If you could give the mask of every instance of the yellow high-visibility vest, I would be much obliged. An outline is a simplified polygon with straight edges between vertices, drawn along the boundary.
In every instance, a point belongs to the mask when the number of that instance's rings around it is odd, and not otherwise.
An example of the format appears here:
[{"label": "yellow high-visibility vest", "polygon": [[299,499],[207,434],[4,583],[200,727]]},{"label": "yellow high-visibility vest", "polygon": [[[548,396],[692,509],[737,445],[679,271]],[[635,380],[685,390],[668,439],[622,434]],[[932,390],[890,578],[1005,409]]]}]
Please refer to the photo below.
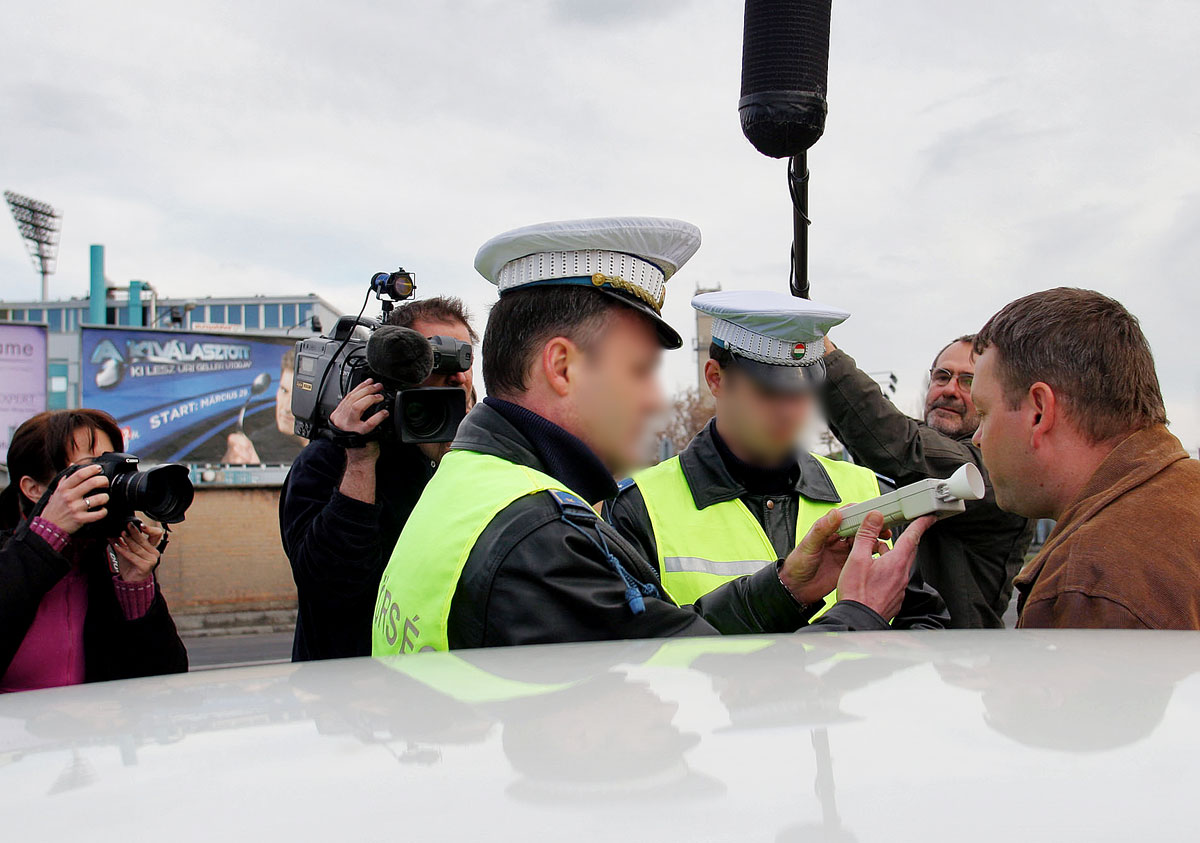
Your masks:
[{"label": "yellow high-visibility vest", "polygon": [[452,599],[471,551],[483,531],[500,512],[519,498],[544,491],[555,491],[578,497],[549,475],[499,457],[471,451],[456,450],[446,454],[403,529],[381,580],[373,623],[372,654],[376,656],[428,650],[448,650],[448,621]]},{"label": "yellow high-visibility vest", "polygon": [[[634,480],[643,497],[654,533],[658,554],[657,561],[664,589],[680,605],[690,604],[721,585],[740,576],[752,574],[777,559],[776,551],[761,525],[741,500],[736,499],[698,508],[677,455],[634,475]],[[864,467],[812,455],[825,468],[841,500],[840,504],[799,498],[796,542],[825,513],[844,504],[868,500],[879,495],[878,481],[874,473]],[[828,610],[837,600],[836,590],[826,598],[825,605],[814,618]]]}]

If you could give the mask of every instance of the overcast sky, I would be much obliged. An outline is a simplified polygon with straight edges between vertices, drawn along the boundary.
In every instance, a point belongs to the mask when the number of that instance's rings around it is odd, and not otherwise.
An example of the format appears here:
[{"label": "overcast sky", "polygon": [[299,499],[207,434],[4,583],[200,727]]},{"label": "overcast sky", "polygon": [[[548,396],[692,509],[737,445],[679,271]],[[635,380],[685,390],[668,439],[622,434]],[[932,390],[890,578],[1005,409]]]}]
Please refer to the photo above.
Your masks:
[{"label": "overcast sky", "polygon": [[[673,215],[700,225],[705,245],[670,284],[665,314],[689,336],[695,333],[688,301],[697,284],[786,289],[791,220],[783,163],[759,155],[741,135],[737,113],[743,5],[735,0],[567,0],[472,2],[56,2],[32,5],[1,0],[0,185],[53,203],[65,213],[55,298],[86,293],[88,244],[107,245],[109,280],[145,279],[172,296],[313,291],[356,313],[370,273],[402,264],[417,273],[421,294],[460,294],[482,321],[495,290],[471,268],[477,246],[501,230],[541,220],[615,214]],[[839,0],[834,7],[827,132],[810,154],[812,295],[855,314],[834,336],[867,370],[896,369],[902,406],[913,406],[932,353],[952,336],[976,329],[1000,306],[1023,293],[1061,284],[1092,287],[1120,299],[1140,318],[1154,348],[1174,430],[1194,452],[1200,444],[1200,374],[1194,349],[1200,265],[1200,3],[1184,0],[962,2],[958,0]],[[12,224],[0,221],[0,298],[36,298],[40,285]],[[695,373],[690,343],[665,361],[668,386],[691,385]]]}]

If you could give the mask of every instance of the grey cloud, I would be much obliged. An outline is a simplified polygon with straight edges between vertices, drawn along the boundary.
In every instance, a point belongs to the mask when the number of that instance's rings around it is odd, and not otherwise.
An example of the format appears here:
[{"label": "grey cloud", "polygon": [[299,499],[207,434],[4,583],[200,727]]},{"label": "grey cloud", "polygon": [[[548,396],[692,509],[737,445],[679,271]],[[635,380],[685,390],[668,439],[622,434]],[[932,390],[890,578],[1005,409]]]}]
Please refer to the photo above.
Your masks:
[{"label": "grey cloud", "polygon": [[[964,168],[979,167],[981,155],[993,156],[997,150],[1007,147],[1014,150],[1034,142],[1045,142],[1067,131],[1059,127],[1022,127],[1022,115],[1015,110],[977,120],[969,125],[944,131],[922,150],[923,174],[926,178],[953,177]],[[1018,162],[1014,155],[1013,161],[1014,167]]]},{"label": "grey cloud", "polygon": [[1191,298],[1200,296],[1200,228],[1200,192],[1191,192],[1179,198],[1179,207],[1161,238],[1152,248],[1161,257],[1159,278]]},{"label": "grey cloud", "polygon": [[126,118],[103,99],[79,89],[70,89],[62,85],[41,83],[18,83],[7,85],[0,95],[0,107],[10,124],[20,125],[29,130],[51,130],[83,135],[93,132],[99,127],[119,128],[127,124]]},{"label": "grey cloud", "polygon": [[1019,225],[1028,237],[1026,259],[1035,275],[1049,284],[1068,283],[1087,285],[1087,276],[1068,279],[1046,278],[1036,271],[1039,266],[1079,267],[1083,270],[1096,255],[1106,250],[1130,231],[1129,210],[1119,206],[1092,203],[1049,214],[1032,213],[1029,220]]},{"label": "grey cloud", "polygon": [[924,106],[916,112],[918,116],[924,116],[932,114],[951,106],[960,105],[966,102],[975,101],[995,95],[1009,80],[1009,76],[995,76],[972,84],[962,89],[935,100]]},{"label": "grey cloud", "polygon": [[608,28],[615,27],[628,28],[642,22],[667,18],[692,5],[691,0],[602,0],[551,0],[551,7],[555,18],[570,24]]}]

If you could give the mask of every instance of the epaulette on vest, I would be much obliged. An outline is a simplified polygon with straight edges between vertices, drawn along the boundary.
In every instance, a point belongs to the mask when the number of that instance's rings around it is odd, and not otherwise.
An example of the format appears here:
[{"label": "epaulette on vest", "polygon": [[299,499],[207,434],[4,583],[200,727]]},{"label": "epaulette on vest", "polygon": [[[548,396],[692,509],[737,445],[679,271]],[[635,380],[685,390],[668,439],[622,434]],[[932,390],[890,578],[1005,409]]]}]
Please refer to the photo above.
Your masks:
[{"label": "epaulette on vest", "polygon": [[588,517],[594,519],[598,518],[597,513],[588,503],[578,496],[572,493],[560,490],[550,489],[549,492],[558,505],[561,512],[565,517]]},{"label": "epaulette on vest", "polygon": [[564,522],[587,538],[592,543],[622,580],[625,587],[625,599],[632,613],[636,615],[645,611],[644,597],[661,597],[660,592],[655,584],[641,582],[628,573],[617,557],[612,552],[604,535],[601,523],[592,524],[590,530],[574,522],[585,517],[593,521],[599,521],[599,517],[594,509],[585,501],[573,493],[549,488],[550,493],[558,505]]},{"label": "epaulette on vest", "polygon": [[632,477],[628,477],[618,482],[617,487],[618,494],[635,485],[637,481]]}]

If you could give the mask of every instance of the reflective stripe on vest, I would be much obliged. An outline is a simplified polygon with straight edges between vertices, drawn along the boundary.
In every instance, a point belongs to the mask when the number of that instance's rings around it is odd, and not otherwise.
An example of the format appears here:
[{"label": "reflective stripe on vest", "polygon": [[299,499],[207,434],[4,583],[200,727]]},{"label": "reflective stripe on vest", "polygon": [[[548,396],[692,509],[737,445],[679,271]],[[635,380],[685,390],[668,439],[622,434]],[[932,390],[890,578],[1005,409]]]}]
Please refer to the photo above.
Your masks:
[{"label": "reflective stripe on vest", "polygon": [[372,654],[376,656],[427,650],[448,650],[448,620],[452,598],[471,551],[482,532],[503,509],[524,496],[551,490],[571,493],[557,481],[542,472],[493,456],[471,451],[456,450],[446,454],[408,519],[382,577],[373,621]]},{"label": "reflective stripe on vest", "polygon": [[[777,558],[773,545],[758,521],[740,499],[713,504],[701,510],[697,506],[677,456],[634,475],[636,483],[642,494],[653,530],[658,553],[658,563],[665,591],[681,605],[690,604],[719,586],[740,576],[754,573]],[[844,504],[867,500],[879,494],[878,482],[873,472],[863,467],[814,455],[828,473],[842,501],[838,503],[809,500],[800,496],[797,517],[797,535],[802,536],[826,512]],[[818,617],[837,601],[836,590],[826,598],[825,605],[814,617]]]}]

